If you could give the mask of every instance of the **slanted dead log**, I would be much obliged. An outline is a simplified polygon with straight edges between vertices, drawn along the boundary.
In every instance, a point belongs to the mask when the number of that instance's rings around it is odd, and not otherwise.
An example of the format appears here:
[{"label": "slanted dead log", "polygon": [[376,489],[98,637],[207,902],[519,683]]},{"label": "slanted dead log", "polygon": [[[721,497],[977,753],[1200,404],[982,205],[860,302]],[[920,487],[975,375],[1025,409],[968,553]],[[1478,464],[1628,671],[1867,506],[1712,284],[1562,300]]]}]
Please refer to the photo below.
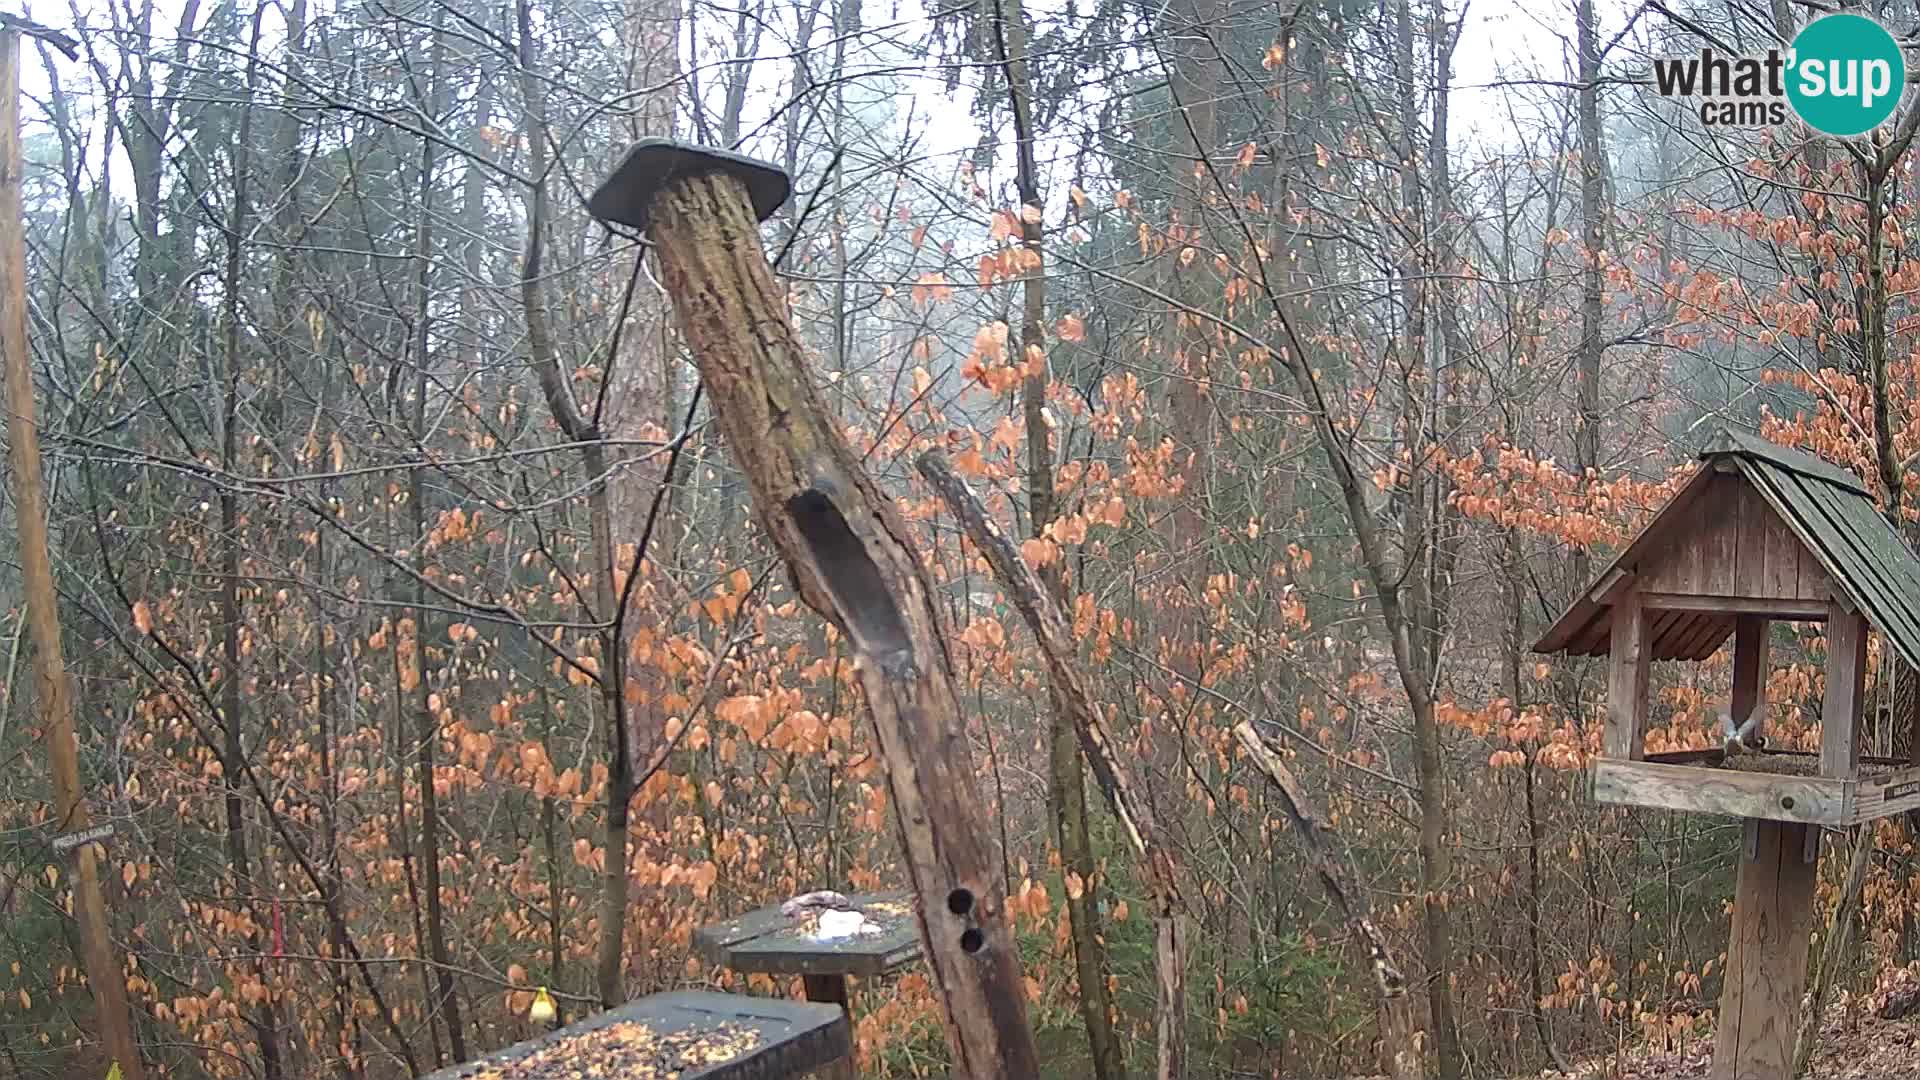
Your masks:
[{"label": "slanted dead log", "polygon": [[1302,787],[1286,765],[1280,752],[1258,733],[1249,721],[1243,720],[1234,727],[1235,736],[1258,769],[1268,778],[1309,855],[1309,862],[1352,933],[1367,951],[1375,981],[1383,1051],[1395,1080],[1421,1080],[1424,1074],[1405,988],[1405,978],[1393,960],[1385,938],[1371,917],[1371,906],[1352,873],[1348,851],[1330,825],[1315,813]]},{"label": "slanted dead log", "polygon": [[944,1008],[956,1076],[983,1080],[1037,1077],[1038,1068],[999,861],[977,791],[945,640],[927,576],[908,545],[906,522],[865,472],[818,392],[760,242],[756,226],[784,202],[791,187],[785,172],[751,159],[660,139],[640,141],[588,204],[595,216],[644,230],[655,245],[663,283],[729,446],[748,483],[757,516],[785,563],[803,600],[844,632],[869,707],[913,888],[933,984]]},{"label": "slanted dead log", "polygon": [[1113,749],[1113,742],[1096,710],[1078,662],[1070,628],[1058,604],[1007,536],[941,454],[933,450],[918,458],[918,468],[953,513],[1037,638],[1058,698],[1071,716],[1091,772],[1142,864],[1153,897],[1156,926],[1156,1000],[1157,1078],[1171,1080],[1185,1076],[1185,989],[1186,949],[1185,906],[1178,887],[1183,870],[1171,845],[1165,841],[1148,805]]}]

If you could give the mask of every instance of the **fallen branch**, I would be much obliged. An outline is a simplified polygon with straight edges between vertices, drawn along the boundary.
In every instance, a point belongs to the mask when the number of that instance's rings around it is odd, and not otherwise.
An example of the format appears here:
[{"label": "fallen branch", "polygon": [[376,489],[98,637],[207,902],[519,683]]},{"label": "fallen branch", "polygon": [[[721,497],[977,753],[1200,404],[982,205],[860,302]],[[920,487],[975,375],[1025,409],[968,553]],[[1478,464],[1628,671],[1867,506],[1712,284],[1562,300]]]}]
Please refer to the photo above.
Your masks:
[{"label": "fallen branch", "polygon": [[1184,1076],[1186,932],[1178,879],[1184,871],[1170,845],[1163,839],[1150,809],[1115,754],[1075,657],[1077,652],[1064,615],[1031,566],[1018,553],[1011,539],[987,514],[981,503],[940,453],[932,450],[918,457],[918,469],[947,504],[1033,632],[1045,658],[1053,686],[1072,719],[1091,772],[1144,868],[1154,900],[1156,927],[1156,1035],[1158,1050],[1157,1077],[1168,1080]]}]

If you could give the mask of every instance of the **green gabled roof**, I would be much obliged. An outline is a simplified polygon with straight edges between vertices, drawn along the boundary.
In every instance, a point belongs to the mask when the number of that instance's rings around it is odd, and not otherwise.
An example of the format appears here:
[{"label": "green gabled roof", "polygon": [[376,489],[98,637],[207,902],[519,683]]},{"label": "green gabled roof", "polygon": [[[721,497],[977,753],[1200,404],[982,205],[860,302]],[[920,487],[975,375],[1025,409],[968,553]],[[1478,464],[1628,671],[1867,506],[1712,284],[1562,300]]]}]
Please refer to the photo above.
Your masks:
[{"label": "green gabled roof", "polygon": [[[1611,602],[1603,588],[1670,540],[1670,531],[1683,515],[1676,512],[1702,495],[1716,463],[1732,464],[1820,564],[1836,590],[1880,631],[1887,645],[1911,665],[1920,668],[1920,561],[1889,521],[1879,511],[1866,484],[1856,475],[1811,454],[1774,444],[1746,432],[1722,428],[1699,453],[1700,470],[1640,532],[1594,585],[1581,592],[1572,605],[1533,647],[1538,652],[1571,651],[1591,655],[1605,655],[1604,635],[1595,641],[1596,630],[1610,620]],[[1671,635],[1676,641],[1654,641],[1655,656],[1699,659],[1716,649],[1732,623],[1722,618],[1705,638],[1676,624]]]},{"label": "green gabled roof", "polygon": [[1700,454],[1702,460],[1731,459],[1820,563],[1835,586],[1882,634],[1884,640],[1910,665],[1920,668],[1920,560],[1875,504],[1867,485],[1853,474],[1810,454],[1773,444],[1746,433],[1724,428]]}]

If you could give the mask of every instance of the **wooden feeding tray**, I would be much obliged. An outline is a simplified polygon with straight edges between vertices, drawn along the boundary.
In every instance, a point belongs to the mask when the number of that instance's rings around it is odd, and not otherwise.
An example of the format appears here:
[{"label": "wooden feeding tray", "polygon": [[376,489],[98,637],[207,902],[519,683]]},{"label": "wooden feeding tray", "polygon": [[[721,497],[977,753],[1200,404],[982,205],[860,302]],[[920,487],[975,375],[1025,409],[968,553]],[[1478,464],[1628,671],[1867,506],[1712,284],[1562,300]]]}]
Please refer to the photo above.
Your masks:
[{"label": "wooden feeding tray", "polygon": [[911,894],[904,892],[850,895],[847,899],[883,928],[879,933],[822,939],[815,938],[793,919],[782,914],[780,905],[769,905],[728,921],[698,929],[693,937],[696,950],[713,963],[741,972],[874,977],[918,960],[922,949]]},{"label": "wooden feeding tray", "polygon": [[555,1032],[429,1075],[425,1080],[775,1080],[802,1075],[847,1057],[852,1046],[845,1013],[836,1006],[700,991],[680,991],[649,996],[596,1015]]},{"label": "wooden feeding tray", "polygon": [[1841,827],[1858,824],[1920,808],[1920,768],[1892,758],[1861,757],[1856,780],[1820,776],[1820,754],[1794,751],[1765,751],[1728,756],[1721,748],[1647,755],[1644,760],[1599,759],[1594,766],[1594,797],[1601,802],[1739,817]]}]

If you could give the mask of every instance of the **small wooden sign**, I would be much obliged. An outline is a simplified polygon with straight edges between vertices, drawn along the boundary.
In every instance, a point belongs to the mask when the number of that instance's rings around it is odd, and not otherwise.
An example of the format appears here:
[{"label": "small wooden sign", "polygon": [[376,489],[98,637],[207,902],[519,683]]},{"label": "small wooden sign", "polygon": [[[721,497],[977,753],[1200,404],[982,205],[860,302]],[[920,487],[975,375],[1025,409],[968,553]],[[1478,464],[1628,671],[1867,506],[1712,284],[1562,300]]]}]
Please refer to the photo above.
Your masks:
[{"label": "small wooden sign", "polygon": [[52,848],[58,853],[65,853],[84,844],[105,840],[114,834],[114,825],[107,823],[76,832],[55,837],[51,842]]},{"label": "small wooden sign", "polygon": [[1909,796],[1920,793],[1920,781],[1907,781],[1887,786],[1883,794],[1883,798],[1888,801]]}]

